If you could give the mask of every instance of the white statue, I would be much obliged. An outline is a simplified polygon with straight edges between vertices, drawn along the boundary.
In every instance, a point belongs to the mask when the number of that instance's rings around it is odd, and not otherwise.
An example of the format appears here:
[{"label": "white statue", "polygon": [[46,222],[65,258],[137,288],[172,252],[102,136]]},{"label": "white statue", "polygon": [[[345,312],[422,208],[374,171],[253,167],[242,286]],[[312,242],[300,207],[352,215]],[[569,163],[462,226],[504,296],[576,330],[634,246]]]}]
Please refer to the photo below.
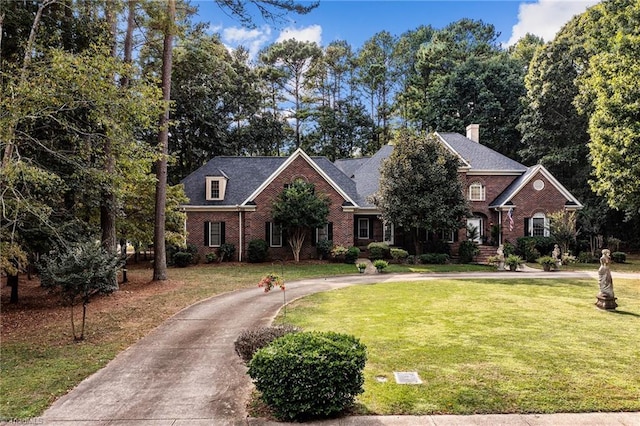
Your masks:
[{"label": "white statue", "polygon": [[559,244],[555,244],[552,252],[552,256],[554,260],[557,267],[560,267],[562,263],[561,256],[560,258],[561,253],[560,249],[558,245]]},{"label": "white statue", "polygon": [[610,257],[610,250],[606,249],[602,249],[602,255],[600,259],[600,266],[598,270],[598,276],[599,282],[600,292],[599,296],[610,298],[614,298],[614,294],[612,278],[609,266],[611,260]]},{"label": "white statue", "polygon": [[504,247],[501,243],[496,252],[498,260],[498,270],[502,271],[502,270],[506,269],[504,268],[505,264]]}]

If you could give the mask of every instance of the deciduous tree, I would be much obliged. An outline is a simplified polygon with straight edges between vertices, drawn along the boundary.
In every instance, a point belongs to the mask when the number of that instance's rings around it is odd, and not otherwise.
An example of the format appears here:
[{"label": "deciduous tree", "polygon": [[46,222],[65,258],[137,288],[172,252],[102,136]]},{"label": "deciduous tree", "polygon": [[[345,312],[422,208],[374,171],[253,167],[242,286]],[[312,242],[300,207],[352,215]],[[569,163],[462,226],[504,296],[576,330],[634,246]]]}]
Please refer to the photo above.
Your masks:
[{"label": "deciduous tree", "polygon": [[391,155],[382,163],[379,190],[374,196],[372,201],[380,209],[383,220],[405,229],[407,233],[412,233],[416,253],[421,254],[421,246],[419,240],[419,231],[456,230],[464,226],[463,219],[470,214],[469,208],[464,196],[462,183],[458,176],[459,159],[444,147],[435,135],[407,130],[398,131],[394,139],[394,149]]}]

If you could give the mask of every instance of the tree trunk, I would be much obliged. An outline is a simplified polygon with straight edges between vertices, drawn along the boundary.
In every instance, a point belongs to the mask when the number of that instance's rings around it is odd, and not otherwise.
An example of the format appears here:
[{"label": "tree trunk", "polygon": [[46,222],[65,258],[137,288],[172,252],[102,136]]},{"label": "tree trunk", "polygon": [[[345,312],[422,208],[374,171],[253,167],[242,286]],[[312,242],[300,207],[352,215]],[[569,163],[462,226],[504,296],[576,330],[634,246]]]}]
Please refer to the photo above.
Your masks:
[{"label": "tree trunk", "polygon": [[304,242],[306,230],[304,229],[296,229],[289,234],[289,244],[292,249],[293,254],[295,262],[299,262],[301,249]]},{"label": "tree trunk", "polygon": [[176,10],[175,5],[175,0],[167,0],[167,24],[164,31],[164,39],[162,69],[162,83],[163,99],[165,103],[165,110],[160,119],[159,143],[162,157],[156,162],[156,175],[157,179],[156,188],[154,237],[154,266],[153,281],[167,280],[166,252],[165,247],[165,237],[167,177],[169,107],[171,83],[172,59],[172,50],[174,26]]},{"label": "tree trunk", "polygon": [[7,285],[11,287],[10,302],[10,304],[17,304],[19,300],[18,294],[19,284],[19,275],[17,274],[15,275],[7,274]]}]

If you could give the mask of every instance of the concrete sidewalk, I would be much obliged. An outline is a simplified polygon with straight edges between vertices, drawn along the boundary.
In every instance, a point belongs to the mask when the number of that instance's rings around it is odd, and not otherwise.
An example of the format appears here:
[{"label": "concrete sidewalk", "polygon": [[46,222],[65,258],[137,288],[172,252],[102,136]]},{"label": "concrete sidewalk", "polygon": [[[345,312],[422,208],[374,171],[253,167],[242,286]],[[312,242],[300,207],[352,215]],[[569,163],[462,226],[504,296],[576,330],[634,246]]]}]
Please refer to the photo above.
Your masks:
[{"label": "concrete sidewalk", "polygon": [[[270,324],[283,302],[283,292],[276,291],[266,294],[255,288],[218,295],[196,304],[180,312],[137,343],[120,354],[104,368],[82,382],[74,389],[56,401],[40,418],[32,419],[29,423],[55,425],[272,425],[277,423],[247,417],[246,406],[252,386],[244,365],[234,351],[233,343],[242,331],[248,328]],[[640,426],[640,413],[591,413],[587,414],[441,416],[373,416],[351,417],[306,424],[319,425],[568,425],[613,425]],[[594,274],[581,272],[552,273],[537,271],[529,272],[426,274],[365,274],[304,280],[287,284],[286,297],[288,301],[317,292],[341,288],[352,285],[382,282],[430,280],[444,278],[498,278],[592,278]]]}]

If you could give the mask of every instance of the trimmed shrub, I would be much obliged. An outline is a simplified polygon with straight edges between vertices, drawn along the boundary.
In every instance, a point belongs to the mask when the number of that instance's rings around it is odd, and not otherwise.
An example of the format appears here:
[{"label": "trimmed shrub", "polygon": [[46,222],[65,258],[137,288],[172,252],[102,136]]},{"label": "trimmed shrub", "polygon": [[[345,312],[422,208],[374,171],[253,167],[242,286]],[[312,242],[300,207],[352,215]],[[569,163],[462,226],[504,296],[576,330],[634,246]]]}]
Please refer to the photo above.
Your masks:
[{"label": "trimmed shrub", "polygon": [[356,337],[332,332],[300,332],[286,335],[273,341],[270,345],[257,351],[249,363],[248,375],[252,378],[257,389],[261,392],[263,401],[272,409],[274,414],[279,420],[290,421],[298,421],[335,415],[353,404],[355,397],[364,391],[363,386],[364,381],[363,372],[366,360],[366,348]]},{"label": "trimmed shrub", "polygon": [[256,352],[270,344],[274,340],[287,334],[301,332],[300,328],[289,325],[279,325],[277,326],[260,327],[243,331],[234,343],[235,351],[242,360],[247,364],[249,363]]},{"label": "trimmed shrub", "polygon": [[224,243],[219,247],[218,252],[218,254],[221,262],[232,259],[235,252],[235,245],[231,243]]},{"label": "trimmed shrub", "polygon": [[262,239],[254,239],[249,242],[247,251],[248,261],[251,263],[259,263],[263,262],[267,259],[268,255],[268,245],[266,241]]},{"label": "trimmed shrub", "polygon": [[409,255],[407,251],[403,249],[397,248],[391,248],[390,250],[390,254],[393,260],[397,262],[401,262],[408,258]]},{"label": "trimmed shrub", "polygon": [[328,258],[331,253],[333,246],[333,241],[331,240],[320,240],[322,241],[317,241],[316,245],[316,249],[320,260]]},{"label": "trimmed shrub", "polygon": [[353,246],[348,248],[346,253],[344,256],[344,262],[348,264],[355,264],[356,261],[360,255],[360,249],[357,247]]},{"label": "trimmed shrub", "polygon": [[331,253],[331,255],[334,260],[339,261],[343,261],[348,251],[349,250],[345,247],[341,245],[336,245],[332,248]]},{"label": "trimmed shrub", "polygon": [[440,253],[444,254],[451,255],[451,248],[450,244],[442,240],[431,240],[423,242],[423,248],[424,252],[429,253]]},{"label": "trimmed shrub", "polygon": [[528,262],[535,262],[537,258],[541,257],[541,255],[550,255],[552,252],[556,243],[555,237],[548,237],[537,236],[533,237],[521,237],[517,239],[517,252]]},{"label": "trimmed shrub", "polygon": [[470,263],[472,262],[474,257],[478,255],[480,251],[476,243],[470,240],[465,240],[460,243],[459,250],[459,262],[463,264]]},{"label": "trimmed shrub", "polygon": [[211,253],[207,253],[205,257],[206,261],[206,263],[212,263],[216,261],[217,261],[218,257],[216,253],[214,252],[209,252]]},{"label": "trimmed shrub", "polygon": [[426,253],[419,256],[420,263],[425,264],[446,264],[449,260],[449,256],[445,254],[441,253]]},{"label": "trimmed shrub", "polygon": [[626,261],[626,253],[622,252],[613,252],[611,255],[612,260],[616,263],[625,263]]},{"label": "trimmed shrub", "polygon": [[371,242],[367,247],[369,254],[369,260],[385,259],[390,256],[390,249],[388,244],[380,242]]},{"label": "trimmed shrub", "polygon": [[192,254],[187,252],[180,251],[173,254],[173,264],[178,267],[186,267],[191,264],[193,259],[193,255]]},{"label": "trimmed shrub", "polygon": [[409,255],[408,257],[407,255],[406,263],[409,264],[416,264],[416,256],[414,255]]},{"label": "trimmed shrub", "polygon": [[579,263],[594,263],[598,260],[589,252],[580,252],[577,257],[576,261]]}]

